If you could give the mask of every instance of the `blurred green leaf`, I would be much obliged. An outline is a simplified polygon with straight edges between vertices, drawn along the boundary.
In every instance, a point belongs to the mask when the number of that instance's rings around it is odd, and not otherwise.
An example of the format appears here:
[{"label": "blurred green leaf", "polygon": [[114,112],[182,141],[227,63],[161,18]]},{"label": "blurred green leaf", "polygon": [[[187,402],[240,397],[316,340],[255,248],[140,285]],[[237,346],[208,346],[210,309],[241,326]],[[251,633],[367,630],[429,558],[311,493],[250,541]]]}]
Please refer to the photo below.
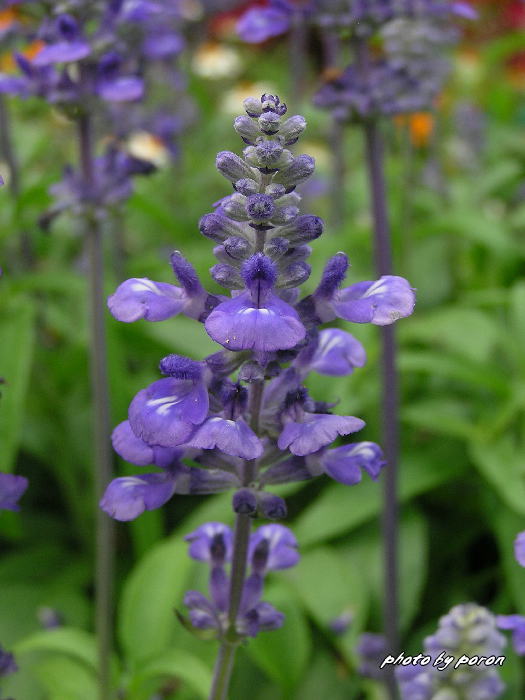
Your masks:
[{"label": "blurred green leaf", "polygon": [[131,663],[141,662],[165,651],[169,645],[176,625],[174,609],[180,603],[191,564],[191,560],[187,555],[187,545],[177,537],[159,543],[140,561],[128,577],[121,595],[118,622],[118,634],[127,659]]},{"label": "blurred green leaf", "polygon": [[72,658],[61,656],[59,657],[51,657],[41,661],[33,667],[33,672],[46,691],[46,697],[50,700],[96,700],[99,695],[97,679],[94,671],[87,668],[81,663]]},{"label": "blurred green leaf", "polygon": [[470,444],[470,454],[474,464],[493,487],[507,506],[517,513],[525,516],[525,452],[522,445],[518,444],[509,434],[492,443],[479,442]]},{"label": "blurred green leaf", "polygon": [[257,638],[249,641],[247,651],[254,661],[277,683],[288,693],[304,675],[312,649],[310,633],[305,617],[293,594],[292,590],[281,583],[265,587],[265,599],[285,614],[285,623],[282,628],[269,632],[260,634]]},{"label": "blurred green leaf", "polygon": [[31,300],[21,297],[4,307],[0,320],[0,336],[2,340],[0,347],[0,376],[6,383],[0,387],[2,397],[0,401],[0,460],[1,470],[5,472],[11,471],[18,447],[24,418],[23,411],[30,378],[30,370],[34,344],[34,310]]},{"label": "blurred green leaf", "polygon": [[[382,509],[382,490],[379,484],[364,478],[362,483],[352,487],[347,487],[340,484],[331,484],[322,493],[296,521],[293,528],[301,547],[311,546],[316,543],[334,538],[378,515]],[[444,443],[435,446],[433,453],[427,452],[423,458],[419,451],[406,453],[400,457],[400,497],[402,502],[457,478],[466,470],[466,464],[462,461],[456,463],[450,446]]]},{"label": "blurred green leaf", "polygon": [[18,643],[14,650],[17,655],[37,651],[72,657],[94,671],[97,666],[97,654],[96,639],[92,634],[76,628],[60,627],[52,629],[43,630],[34,634]]},{"label": "blurred green leaf", "polygon": [[144,686],[153,681],[157,684],[171,680],[181,680],[191,688],[197,698],[207,698],[211,686],[212,678],[212,670],[197,657],[181,649],[169,649],[150,662],[144,665],[131,681],[129,691],[129,700],[147,700],[152,696],[148,688],[144,696]]}]

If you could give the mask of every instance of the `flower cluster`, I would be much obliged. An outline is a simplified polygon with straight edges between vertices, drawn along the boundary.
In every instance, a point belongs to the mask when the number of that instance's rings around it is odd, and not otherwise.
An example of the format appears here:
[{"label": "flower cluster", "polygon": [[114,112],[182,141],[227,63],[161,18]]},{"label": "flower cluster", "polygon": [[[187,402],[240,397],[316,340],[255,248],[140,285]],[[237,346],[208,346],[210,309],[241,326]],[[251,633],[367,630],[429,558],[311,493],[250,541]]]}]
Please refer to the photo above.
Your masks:
[{"label": "flower cluster", "polygon": [[[231,488],[242,488],[243,497],[236,500],[236,508],[268,516],[285,510],[262,491],[268,485],[306,479],[324,473],[346,485],[360,482],[362,467],[376,480],[384,463],[380,447],[368,441],[327,449],[337,437],[361,430],[365,423],[357,417],[333,415],[330,405],[310,397],[303,383],[310,371],[332,376],[345,376],[364,364],[367,356],[359,341],[342,329],[317,329],[325,322],[340,318],[358,323],[389,324],[413,311],[414,293],[407,281],[392,275],[340,289],[349,263],[342,252],[329,261],[314,293],[299,300],[299,285],[310,276],[308,242],[322,234],[323,224],[318,217],[300,214],[297,186],[312,174],[315,161],[308,155],[293,156],[289,149],[306,127],[300,115],[285,119],[286,106],[271,95],[245,101],[247,115],[236,118],[234,127],[247,144],[242,158],[231,152],[220,152],[216,167],[232,184],[235,192],[222,200],[213,212],[202,217],[199,231],[217,244],[213,251],[219,262],[211,268],[212,278],[231,291],[231,298],[207,293],[191,265],[176,251],[170,261],[181,287],[137,277],[122,283],[107,302],[114,317],[122,321],[161,321],[182,313],[203,323],[208,334],[223,348],[201,361],[172,354],[160,361],[161,378],[137,394],[130,406],[127,420],[113,431],[113,446],[123,458],[137,465],[156,464],[163,472],[117,479],[108,487],[101,506],[116,519],[129,520],[145,510],[161,506],[175,493],[211,493]],[[258,460],[255,473],[246,474],[246,461]]]},{"label": "flower cluster", "polygon": [[[291,531],[282,525],[270,524],[261,527],[251,534],[248,549],[248,561],[250,572],[244,583],[235,626],[237,634],[242,637],[255,637],[259,631],[277,629],[283,625],[284,616],[270,604],[261,600],[264,578],[268,572],[292,567],[297,564],[299,557],[296,540]],[[230,586],[230,579],[225,567],[231,563],[233,547],[233,534],[229,527],[219,522],[211,522],[201,526],[185,538],[190,543],[189,554],[192,558],[206,563],[210,566],[209,589],[210,599],[197,591],[188,591],[185,595],[184,602],[188,609],[191,622],[194,628],[214,630],[215,636],[222,637],[227,633],[230,626],[228,617]]]},{"label": "flower cluster", "polygon": [[294,2],[290,0],[270,0],[266,6],[249,8],[238,21],[237,32],[244,41],[251,43],[259,43],[283,34],[290,30],[295,16],[300,16],[317,26],[330,30],[349,30],[357,36],[367,36],[386,23],[396,19],[423,19],[443,20],[456,16],[469,19],[476,18],[476,13],[467,2],[449,2],[449,0],[308,0],[304,2]]},{"label": "flower cluster", "polygon": [[434,661],[443,653],[454,656],[456,661],[443,670],[431,664],[425,666],[413,665],[399,667],[396,672],[403,700],[429,700],[440,697],[447,698],[469,698],[481,700],[492,700],[500,696],[505,688],[494,665],[482,663],[478,664],[462,664],[456,667],[458,659],[464,656],[470,659],[483,657],[494,660],[500,657],[505,645],[505,639],[497,630],[496,619],[490,611],[474,603],[457,605],[446,615],[440,619],[438,630],[435,634],[426,638],[424,644],[425,653]]},{"label": "flower cluster", "polygon": [[[456,16],[471,19],[477,16],[467,4],[432,0],[424,1],[407,2],[352,3],[352,13],[360,16],[349,23],[355,23],[356,60],[339,75],[321,87],[313,100],[318,106],[330,110],[339,121],[350,121],[428,110],[441,90],[449,71],[449,64],[444,51],[458,40],[459,34],[453,23]],[[358,48],[373,34],[381,41],[382,53],[377,57],[363,61],[363,50]],[[336,26],[341,16],[336,14],[333,19]]]},{"label": "flower cluster", "polygon": [[[70,12],[66,12],[64,6],[45,13],[33,30],[32,45],[35,50],[15,52],[14,57],[19,74],[0,74],[0,92],[26,97],[38,96],[57,106],[67,115],[74,118],[95,114],[102,116],[106,137],[112,138],[106,151],[95,166],[94,185],[87,192],[84,175],[68,167],[63,180],[51,193],[56,197],[55,204],[43,217],[44,223],[49,223],[55,215],[67,207],[77,210],[89,204],[101,210],[128,197],[132,190],[132,176],[154,172],[155,154],[151,155],[142,149],[140,155],[132,156],[130,141],[137,131],[149,134],[153,144],[160,144],[166,158],[177,155],[177,137],[187,123],[170,104],[152,114],[147,113],[141,103],[156,83],[172,84],[174,95],[184,85],[174,63],[184,47],[177,2],[161,3],[145,1],[129,2],[118,0],[114,2],[77,2],[69,6]],[[126,105],[126,119],[122,118],[122,105]]]}]

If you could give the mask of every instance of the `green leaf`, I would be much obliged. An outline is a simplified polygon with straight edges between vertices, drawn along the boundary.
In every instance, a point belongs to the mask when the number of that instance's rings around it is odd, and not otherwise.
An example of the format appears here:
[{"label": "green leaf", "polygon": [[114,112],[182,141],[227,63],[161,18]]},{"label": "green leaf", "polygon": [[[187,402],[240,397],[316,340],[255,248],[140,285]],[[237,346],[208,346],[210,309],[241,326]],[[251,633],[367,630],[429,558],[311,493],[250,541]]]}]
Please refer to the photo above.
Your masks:
[{"label": "green leaf", "polygon": [[412,426],[424,429],[435,435],[445,435],[473,441],[481,439],[482,435],[481,429],[474,424],[469,414],[470,406],[462,400],[450,398],[438,398],[415,400],[403,408],[401,413],[403,421]]},{"label": "green leaf", "polygon": [[[165,652],[143,667],[131,681],[129,691],[131,700],[147,700],[151,695],[149,689],[142,687],[157,681],[157,690],[159,682],[173,679],[182,680],[191,688],[198,698],[207,698],[212,682],[212,671],[196,656],[180,649],[170,649]],[[144,691],[148,694],[143,695]]]},{"label": "green leaf", "polygon": [[96,641],[93,635],[80,629],[64,627],[40,631],[21,641],[15,647],[15,654],[22,654],[37,651],[42,651],[71,657],[93,669],[97,668],[97,654]]},{"label": "green leaf", "polygon": [[309,659],[312,647],[309,629],[304,615],[290,588],[286,587],[281,583],[265,587],[265,599],[285,614],[285,621],[283,627],[277,630],[262,633],[255,639],[248,642],[247,652],[258,666],[264,670],[267,674],[289,694],[291,690],[304,675]]},{"label": "green leaf", "polygon": [[180,603],[188,574],[192,563],[186,552],[188,546],[179,538],[172,538],[157,545],[138,563],[126,582],[121,597],[118,628],[119,638],[128,660],[132,662],[142,661],[165,651],[169,645],[177,624],[174,609]]},{"label": "green leaf", "polygon": [[[296,521],[293,528],[301,547],[306,547],[325,540],[329,540],[362,524],[371,518],[379,515],[382,508],[382,490],[379,484],[368,480],[365,475],[362,483],[349,487],[338,484],[330,484]],[[428,451],[423,460],[419,451],[403,454],[400,461],[400,500],[405,501],[458,477],[466,469],[465,458],[458,458],[452,446],[442,442],[435,445],[432,452]]]},{"label": "green leaf", "polygon": [[362,576],[364,569],[356,566],[356,562],[345,556],[337,549],[328,547],[319,547],[302,554],[298,565],[288,572],[286,578],[294,588],[310,615],[324,632],[329,631],[329,624],[343,613],[350,613],[352,617],[350,634],[339,640],[334,640],[348,657],[352,656],[357,636],[363,631],[368,612],[369,602],[368,572],[366,579]]},{"label": "green leaf", "polygon": [[46,691],[46,698],[54,700],[97,700],[98,694],[98,685],[95,673],[86,668],[83,664],[71,658],[63,657],[51,657],[41,661],[33,667],[34,672],[37,678]]},{"label": "green leaf", "polygon": [[0,377],[6,382],[1,388],[2,397],[0,401],[0,463],[2,471],[7,472],[11,471],[18,447],[23,421],[23,410],[29,382],[34,343],[34,309],[30,301],[21,298],[11,304],[4,310],[0,319]]},{"label": "green leaf", "polygon": [[517,444],[509,434],[493,443],[474,443],[469,446],[472,461],[482,474],[492,485],[506,505],[518,514],[525,515],[525,460],[523,447]]}]

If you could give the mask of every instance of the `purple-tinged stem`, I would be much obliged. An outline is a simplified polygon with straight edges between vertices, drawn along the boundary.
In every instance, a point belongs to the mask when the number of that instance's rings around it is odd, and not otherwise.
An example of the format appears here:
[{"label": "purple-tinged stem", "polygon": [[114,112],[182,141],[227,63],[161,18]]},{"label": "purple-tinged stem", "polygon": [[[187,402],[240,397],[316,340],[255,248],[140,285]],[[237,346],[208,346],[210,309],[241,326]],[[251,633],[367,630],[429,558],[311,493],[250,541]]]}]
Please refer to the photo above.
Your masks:
[{"label": "purple-tinged stem", "polygon": [[[93,418],[95,466],[94,470],[96,525],[95,584],[95,611],[98,648],[99,700],[109,700],[111,695],[110,660],[112,645],[114,540],[114,523],[97,505],[107,483],[112,479],[112,456],[109,439],[110,432],[109,391],[107,372],[107,351],[105,327],[104,266],[103,242],[101,226],[95,216],[86,216],[85,241],[89,264],[90,346],[90,363],[92,394],[94,414]],[[81,171],[88,196],[94,184],[93,154],[91,117],[86,113],[79,118],[78,129]]]},{"label": "purple-tinged stem", "polygon": [[[236,628],[236,623],[242,597],[248,562],[248,552],[251,524],[250,516],[243,514],[237,514],[235,525],[228,611],[228,628],[221,642],[216,662],[209,700],[226,700],[232,674],[236,650],[240,640]],[[264,388],[264,381],[257,381],[252,385],[250,399],[250,426],[257,435]],[[257,465],[256,460],[249,460],[244,463],[243,486],[249,486],[256,478]]]},{"label": "purple-tinged stem", "polygon": [[[343,123],[332,116],[329,139],[332,159],[331,174],[332,172],[331,193],[331,223],[337,231],[343,224],[345,217],[345,192],[347,181],[347,175],[344,146],[345,138],[345,129]],[[341,43],[338,34],[332,31],[325,31],[322,36],[323,42],[323,58],[326,77],[330,79],[332,72],[337,71],[340,63]]]},{"label": "purple-tinged stem", "polygon": [[307,52],[306,48],[307,38],[307,30],[305,20],[301,11],[298,9],[294,11],[289,37],[290,77],[291,99],[293,104],[297,105],[302,103],[306,84],[306,68]]},{"label": "purple-tinged stem", "polygon": [[[17,201],[20,194],[20,182],[19,165],[13,144],[11,122],[8,102],[3,94],[0,94],[0,147],[2,155],[7,164],[9,172],[9,187],[12,198]],[[30,238],[26,231],[22,230],[20,233],[20,248],[21,256],[28,268],[32,265],[34,256],[33,255],[32,243]]]},{"label": "purple-tinged stem", "polygon": [[[384,556],[384,627],[389,653],[395,655],[399,647],[398,612],[398,454],[399,447],[398,428],[398,381],[396,365],[396,342],[394,325],[381,328],[382,348],[382,439],[387,465],[383,487],[383,517],[382,521]],[[377,119],[369,118],[364,124],[366,154],[374,229],[374,251],[377,276],[392,274],[393,267],[390,229],[384,170],[384,147]],[[366,39],[360,39],[357,44],[357,60],[364,74],[369,70],[369,54]],[[397,686],[393,672],[387,674],[386,680],[390,698],[394,700],[398,697]]]}]

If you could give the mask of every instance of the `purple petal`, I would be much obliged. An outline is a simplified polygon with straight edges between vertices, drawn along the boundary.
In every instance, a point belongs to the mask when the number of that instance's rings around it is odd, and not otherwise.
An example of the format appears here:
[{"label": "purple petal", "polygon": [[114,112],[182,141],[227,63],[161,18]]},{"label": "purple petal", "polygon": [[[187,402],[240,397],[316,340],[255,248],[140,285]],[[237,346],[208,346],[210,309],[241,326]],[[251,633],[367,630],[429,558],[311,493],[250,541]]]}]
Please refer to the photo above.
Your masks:
[{"label": "purple petal", "polygon": [[253,350],[265,352],[288,349],[293,347],[305,337],[305,330],[295,310],[271,292],[263,308],[259,308],[253,303],[249,292],[244,292],[238,296],[218,305],[208,317],[205,323],[206,330],[212,339],[231,350]]},{"label": "purple petal", "polygon": [[453,2],[451,7],[453,14],[454,14],[465,19],[474,20],[478,18],[478,12],[466,2]]},{"label": "purple petal", "polygon": [[108,486],[100,503],[100,507],[109,515],[118,521],[128,521],[134,519],[146,510],[152,510],[162,506],[170,499],[175,490],[175,479],[169,472],[158,474],[146,474],[138,476],[123,477],[113,480]]},{"label": "purple petal", "polygon": [[156,465],[160,467],[166,467],[170,465],[179,457],[183,454],[182,450],[175,448],[169,448],[149,445],[135,435],[130,425],[129,421],[123,421],[114,430],[112,434],[112,442],[114,450],[125,460],[131,463],[139,466]]},{"label": "purple petal", "polygon": [[510,615],[506,616],[502,615],[498,615],[496,618],[497,625],[500,629],[513,631],[512,640],[514,648],[517,654],[521,655],[525,655],[525,617],[518,615]]},{"label": "purple petal", "polygon": [[199,527],[195,530],[184,537],[184,540],[191,543],[188,552],[190,557],[196,560],[206,562],[212,562],[213,554],[211,546],[217,536],[221,536],[225,548],[224,561],[228,563],[231,559],[233,544],[233,534],[230,528],[225,524],[218,522],[209,522]]},{"label": "purple petal", "polygon": [[290,15],[277,9],[271,8],[251,8],[239,19],[236,29],[240,38],[249,43],[260,43],[270,38],[284,33],[288,31],[290,27]]},{"label": "purple petal", "polygon": [[42,67],[57,63],[65,63],[77,61],[83,59],[91,53],[90,45],[85,41],[80,39],[75,41],[64,41],[48,45],[42,48],[32,61],[32,64],[37,67]]},{"label": "purple petal", "polygon": [[252,560],[255,549],[265,540],[268,546],[268,555],[263,570],[259,570],[258,573],[263,573],[270,570],[276,570],[288,568],[295,566],[298,562],[300,557],[297,551],[297,541],[293,533],[287,527],[277,524],[271,524],[260,527],[251,535],[249,546],[248,559]]},{"label": "purple petal", "polygon": [[158,59],[179,54],[184,47],[184,42],[181,36],[172,32],[168,32],[160,34],[157,32],[146,39],[143,44],[142,50],[146,57],[152,59]]},{"label": "purple petal", "polygon": [[201,592],[191,590],[186,592],[184,599],[184,604],[188,607],[190,619],[193,626],[199,629],[219,628],[216,609]]},{"label": "purple petal", "polygon": [[209,583],[209,590],[212,601],[219,610],[225,612],[228,608],[229,600],[230,580],[223,568],[215,566],[212,570]]},{"label": "purple petal", "polygon": [[517,535],[514,543],[514,547],[515,557],[517,561],[521,566],[525,567],[525,530]]},{"label": "purple petal", "polygon": [[258,618],[258,625],[260,630],[267,631],[278,629],[284,624],[284,614],[276,609],[270,603],[262,601],[253,609],[257,612]]},{"label": "purple petal", "polygon": [[132,278],[122,283],[108,300],[108,306],[111,313],[117,320],[125,322],[133,322],[142,318],[151,321],[161,321],[173,317],[182,311],[187,300],[187,296],[183,289],[166,283],[152,281],[147,278]]},{"label": "purple petal", "polygon": [[25,477],[11,474],[8,474],[0,472],[0,510],[5,510],[18,511],[20,508],[18,504],[18,501],[28,487],[29,482]]},{"label": "purple petal", "polygon": [[202,424],[188,441],[188,446],[201,449],[218,449],[227,454],[249,460],[260,457],[263,451],[263,446],[259,439],[247,424],[241,419],[229,420],[218,417],[212,417]]},{"label": "purple petal", "polygon": [[342,416],[327,414],[307,414],[305,421],[301,423],[292,421],[286,424],[278,439],[278,445],[281,450],[289,448],[293,455],[304,456],[310,454],[333,442],[340,435],[347,435],[360,430],[366,425],[361,419],[351,416]]},{"label": "purple petal", "polygon": [[336,328],[325,329],[320,332],[318,346],[310,364],[310,369],[322,374],[333,376],[344,376],[352,373],[355,367],[363,367],[366,362],[366,353],[362,344],[349,333]]},{"label": "purple petal", "polygon": [[381,448],[373,442],[363,442],[359,443],[353,443],[329,450],[322,456],[321,461],[327,475],[339,482],[349,486],[359,483],[362,477],[361,469],[365,469],[373,480],[377,480],[381,469],[385,464]]},{"label": "purple petal", "polygon": [[99,80],[96,89],[98,95],[103,99],[110,102],[122,102],[133,101],[141,98],[144,93],[144,83],[142,79],[132,76],[127,77],[119,77],[112,79]]},{"label": "purple petal", "polygon": [[263,578],[260,574],[254,573],[249,576],[245,581],[243,589],[241,603],[239,608],[240,614],[253,608],[260,600],[263,589]]},{"label": "purple petal", "polygon": [[134,434],[149,444],[167,447],[176,447],[186,442],[194,431],[194,426],[203,422],[207,416],[209,404],[207,389],[203,383],[182,379],[170,378],[159,379],[147,388],[139,392],[133,400],[129,408],[129,421]]},{"label": "purple petal", "polygon": [[348,321],[359,323],[366,323],[370,322],[376,325],[388,325],[401,318],[409,316],[413,311],[415,303],[415,293],[405,278],[394,276],[382,276],[379,280],[362,282],[343,289],[336,293],[332,305],[335,312],[338,316]]}]

